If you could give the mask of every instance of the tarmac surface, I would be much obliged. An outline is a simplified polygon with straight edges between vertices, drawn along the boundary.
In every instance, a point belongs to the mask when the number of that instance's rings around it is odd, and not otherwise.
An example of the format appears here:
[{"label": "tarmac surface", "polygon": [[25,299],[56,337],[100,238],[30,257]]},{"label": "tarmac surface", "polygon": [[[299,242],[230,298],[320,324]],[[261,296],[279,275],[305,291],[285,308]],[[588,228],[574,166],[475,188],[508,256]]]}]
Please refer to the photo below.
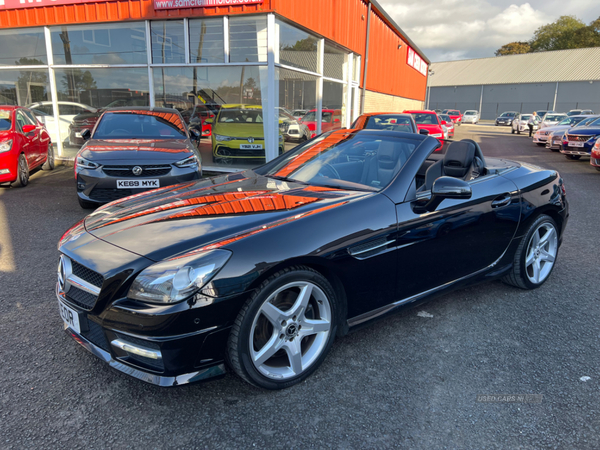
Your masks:
[{"label": "tarmac surface", "polygon": [[[498,281],[460,290],[376,323],[338,340],[321,368],[302,384],[277,393],[253,388],[231,373],[215,382],[162,389],[122,375],[91,355],[64,333],[54,293],[58,255],[56,244],[64,232],[86,214],[77,204],[72,167],[34,174],[26,189],[0,189],[0,449],[41,448],[267,448],[271,449],[342,448],[479,449],[600,448],[600,258],[598,232],[600,221],[600,175],[585,158],[577,162],[533,144],[526,136],[511,135],[508,127],[458,126],[455,138],[472,138],[480,142],[485,155],[519,160],[559,170],[565,181],[571,215],[554,272],[544,286],[534,291],[519,290]],[[524,402],[502,397],[500,402],[482,402],[480,396],[533,394]]]}]

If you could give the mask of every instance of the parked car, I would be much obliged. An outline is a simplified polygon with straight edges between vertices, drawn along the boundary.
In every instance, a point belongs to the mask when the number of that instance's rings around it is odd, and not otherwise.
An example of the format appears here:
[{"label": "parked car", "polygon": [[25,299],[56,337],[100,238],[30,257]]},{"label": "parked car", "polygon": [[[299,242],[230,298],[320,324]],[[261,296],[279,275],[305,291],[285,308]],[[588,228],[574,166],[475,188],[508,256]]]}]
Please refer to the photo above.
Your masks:
[{"label": "parked car", "polygon": [[378,130],[397,131],[411,133],[419,133],[417,126],[411,114],[391,113],[366,113],[359,116],[351,126],[351,129],[365,129]]},{"label": "parked car", "polygon": [[31,110],[23,107],[2,105],[0,109],[0,184],[11,184],[15,187],[23,187],[28,184],[30,173],[41,167],[45,170],[52,170],[55,164],[53,151],[50,136],[43,124],[38,121]]},{"label": "parked car", "polygon": [[125,107],[112,109],[103,113],[93,131],[85,130],[81,135],[86,141],[76,156],[74,168],[78,201],[82,208],[94,208],[103,204],[145,191],[201,178],[202,168],[200,154],[189,138],[199,139],[199,133],[190,135],[181,115],[175,109],[147,107]]},{"label": "parked car", "polygon": [[[322,133],[334,130],[341,129],[341,110],[337,109],[330,109],[322,108],[322,120],[321,129]],[[316,136],[317,125],[316,110],[315,108],[306,114],[300,121],[307,126],[311,132],[311,138]]]},{"label": "parked car", "polygon": [[403,112],[412,115],[419,131],[424,130],[432,137],[437,138],[443,146],[444,141],[444,134],[441,121],[438,115],[434,111],[413,110]]},{"label": "parked car", "polygon": [[599,116],[571,116],[564,119],[555,126],[545,128],[545,131],[548,132],[546,142],[546,147],[553,151],[559,151],[562,146],[562,142],[564,134],[569,129],[580,126],[583,127],[597,120]]},{"label": "parked car", "polygon": [[550,110],[539,110],[535,111],[537,116],[539,116],[543,121],[544,116],[549,113],[556,113],[556,111]]},{"label": "parked car", "polygon": [[293,111],[293,117],[298,120],[302,119],[308,112],[308,110],[300,109],[298,109]]},{"label": "parked car", "polygon": [[212,131],[212,126],[205,121],[208,119],[214,119],[219,110],[212,109],[201,103],[199,103],[188,109],[180,112],[185,122],[189,128],[197,130],[203,138],[210,138]]},{"label": "parked car", "polygon": [[600,171],[600,139],[597,139],[592,149],[591,157],[590,159],[590,163],[596,170]]},{"label": "parked car", "polygon": [[578,160],[583,156],[591,157],[592,148],[593,148],[600,137],[600,118],[584,127],[577,127],[572,129],[565,133],[562,146],[560,152],[565,155],[567,159],[574,160]]},{"label": "parked car", "polygon": [[[215,120],[206,119],[212,126],[212,144],[213,158],[217,164],[231,164],[235,159],[250,160],[265,160],[264,127],[262,113],[262,107],[258,105],[232,104],[224,104],[221,108]],[[284,152],[284,136],[279,133],[279,154]]]},{"label": "parked car", "polygon": [[474,110],[468,110],[463,113],[463,114],[461,122],[464,123],[477,124],[479,120],[479,115],[478,111]]},{"label": "parked car", "polygon": [[[486,280],[500,279],[521,289],[537,289],[551,276],[568,219],[568,206],[563,181],[558,172],[502,159],[485,158],[476,142],[468,140],[450,143],[447,153],[436,162],[430,159],[440,144],[436,139],[421,135],[379,130],[341,130],[327,133],[258,168],[155,190],[103,207],[66,232],[58,244],[60,256],[56,292],[68,335],[113,368],[140,380],[160,386],[181,385],[225,374],[225,363],[245,381],[265,389],[283,389],[302,382],[322,364],[336,337],[429,297]],[[427,167],[425,178],[419,175]]]},{"label": "parked car", "polygon": [[140,107],[149,106],[149,97],[146,95],[142,96],[133,96],[117,99],[111,102],[106,106],[90,112],[83,112],[73,117],[70,123],[68,132],[69,140],[69,145],[79,147],[85,143],[85,141],[82,136],[83,130],[92,130],[99,118],[107,109],[115,107]]},{"label": "parked car", "polygon": [[539,129],[542,129],[548,127],[554,126],[556,125],[567,117],[567,115],[565,114],[547,113],[543,118],[540,124],[539,125]]},{"label": "parked car", "polygon": [[447,134],[446,139],[453,138],[455,130],[454,123],[451,119],[451,117],[446,114],[440,114],[442,115],[438,115],[441,121],[442,126],[446,128],[447,130]]},{"label": "parked car", "polygon": [[520,113],[512,111],[506,111],[508,112],[503,112],[500,116],[496,118],[495,124],[496,126],[501,125],[508,126],[512,126],[512,122],[514,118]]},{"label": "parked car", "polygon": [[302,142],[308,140],[312,134],[307,125],[298,120],[288,113],[282,108],[278,108],[279,116],[279,124],[280,130],[284,137],[284,140],[289,141]]},{"label": "parked car", "polygon": [[449,109],[443,111],[442,114],[447,114],[456,125],[460,125],[462,119],[462,115],[459,110],[455,110]]},{"label": "parked car", "polygon": [[26,106],[33,111],[39,121],[44,124],[49,134],[52,141],[56,143],[60,140],[68,142],[70,126],[74,118],[80,114],[91,113],[95,113],[99,110],[91,106],[82,103],[63,101],[58,101],[58,110],[59,136],[56,135],[56,128],[52,102],[50,101],[43,101],[30,104]]},{"label": "parked car", "polygon": [[[529,132],[529,128],[528,123],[529,120],[532,116],[532,114],[523,114],[517,113],[515,116],[511,125],[512,130],[511,131],[512,134],[516,133],[519,134],[522,132]],[[537,115],[535,117],[535,121],[533,125],[533,131],[537,130],[541,121]]]},{"label": "parked car", "polygon": [[588,115],[592,115],[595,113],[591,110],[589,109],[585,110],[577,109],[576,110],[572,110],[567,113],[567,116],[571,116]]}]

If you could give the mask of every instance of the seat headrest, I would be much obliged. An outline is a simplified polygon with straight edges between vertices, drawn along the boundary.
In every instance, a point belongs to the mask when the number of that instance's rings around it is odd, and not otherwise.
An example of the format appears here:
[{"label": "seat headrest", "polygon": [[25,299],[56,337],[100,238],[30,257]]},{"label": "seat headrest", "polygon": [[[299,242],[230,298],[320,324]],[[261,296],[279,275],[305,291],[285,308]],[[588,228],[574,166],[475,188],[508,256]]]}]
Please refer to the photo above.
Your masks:
[{"label": "seat headrest", "polygon": [[377,160],[379,168],[384,169],[393,169],[398,161],[399,152],[396,151],[394,143],[389,141],[384,141],[380,144],[377,156]]},{"label": "seat headrest", "polygon": [[443,169],[445,175],[461,178],[465,176],[472,165],[476,148],[471,142],[457,141],[459,142],[452,142],[448,148],[444,158]]}]

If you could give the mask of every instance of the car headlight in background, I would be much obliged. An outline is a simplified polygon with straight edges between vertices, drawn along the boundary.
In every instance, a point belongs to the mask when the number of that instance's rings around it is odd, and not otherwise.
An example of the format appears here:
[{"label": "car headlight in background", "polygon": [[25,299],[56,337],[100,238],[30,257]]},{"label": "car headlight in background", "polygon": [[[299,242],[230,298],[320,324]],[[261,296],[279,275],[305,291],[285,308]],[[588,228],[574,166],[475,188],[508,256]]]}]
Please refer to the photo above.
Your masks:
[{"label": "car headlight in background", "polygon": [[199,164],[198,158],[194,155],[191,156],[184,159],[174,163],[175,166],[179,168],[186,168],[197,167]]},{"label": "car headlight in background", "polygon": [[80,169],[96,169],[100,167],[100,165],[94,162],[88,160],[80,156],[77,156],[76,161],[76,172]]},{"label": "car headlight in background", "polygon": [[10,139],[0,142],[0,153],[2,153],[10,151],[12,147],[13,141],[12,139]]},{"label": "car headlight in background", "polygon": [[221,135],[216,134],[215,137],[216,140],[219,141],[230,141],[234,139],[233,137]]},{"label": "car headlight in background", "polygon": [[141,272],[135,279],[127,295],[128,298],[151,303],[167,304],[181,301],[193,295],[208,283],[228,261],[232,254],[229,250],[217,249],[208,252],[172,259],[154,264]]},{"label": "car headlight in background", "polygon": [[435,138],[439,138],[443,137],[443,134],[442,133],[436,133],[428,135]]}]

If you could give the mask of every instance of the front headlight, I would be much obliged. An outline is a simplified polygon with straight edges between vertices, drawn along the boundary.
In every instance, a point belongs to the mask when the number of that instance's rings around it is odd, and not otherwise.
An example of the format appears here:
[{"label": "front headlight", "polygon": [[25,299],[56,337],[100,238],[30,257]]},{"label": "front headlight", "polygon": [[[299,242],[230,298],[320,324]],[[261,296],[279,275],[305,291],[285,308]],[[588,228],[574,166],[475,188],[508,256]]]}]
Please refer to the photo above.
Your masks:
[{"label": "front headlight", "polygon": [[197,167],[199,163],[198,158],[194,155],[191,156],[184,159],[174,163],[175,166],[179,168],[186,168]]},{"label": "front headlight", "polygon": [[80,156],[78,156],[76,160],[76,170],[82,169],[96,169],[100,167],[100,165],[94,162],[88,160]]},{"label": "front headlight", "polygon": [[208,283],[228,261],[233,253],[227,250],[218,249],[184,257],[177,258],[157,263],[143,270],[135,279],[127,295],[128,298],[151,303],[173,303],[181,301],[194,294]]},{"label": "front headlight", "polygon": [[283,142],[284,140],[283,134],[282,136],[280,133],[279,138],[279,142]]},{"label": "front headlight", "polygon": [[12,147],[12,143],[13,143],[12,139],[9,139],[2,142],[0,142],[0,153],[2,153],[10,151]]},{"label": "front headlight", "polygon": [[442,133],[436,133],[428,135],[435,138],[439,138],[443,137],[443,134]]},{"label": "front headlight", "polygon": [[217,141],[230,141],[234,139],[233,137],[221,135],[216,134],[215,137]]}]

